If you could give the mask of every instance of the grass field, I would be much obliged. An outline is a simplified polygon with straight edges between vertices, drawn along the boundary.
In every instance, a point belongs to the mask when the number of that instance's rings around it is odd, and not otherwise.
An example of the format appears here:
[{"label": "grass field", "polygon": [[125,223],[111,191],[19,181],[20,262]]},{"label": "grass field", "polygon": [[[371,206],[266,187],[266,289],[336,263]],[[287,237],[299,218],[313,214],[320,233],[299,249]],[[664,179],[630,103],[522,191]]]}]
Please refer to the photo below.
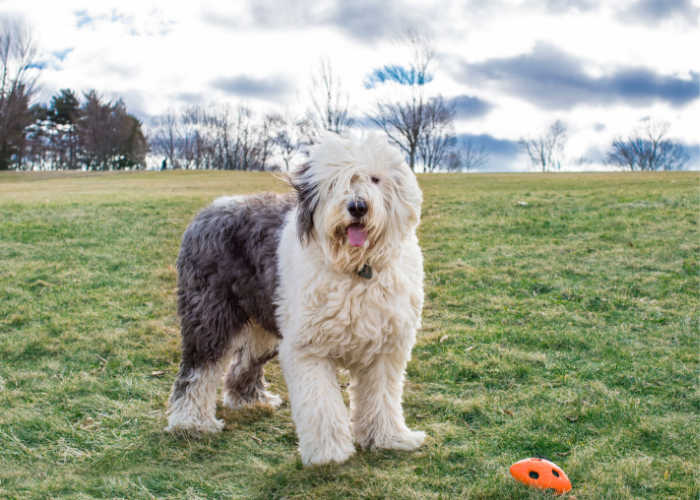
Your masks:
[{"label": "grass field", "polygon": [[[428,432],[428,441],[418,452],[360,452],[345,465],[301,468],[288,402],[279,410],[217,411],[226,420],[226,431],[214,437],[184,438],[164,433],[164,409],[179,357],[178,321],[175,312],[175,259],[181,234],[192,216],[216,195],[287,188],[270,175],[217,172],[109,174],[0,174],[0,498],[546,498],[510,479],[508,466],[523,457],[549,457],[567,472],[575,487],[568,498],[699,498],[700,393],[698,386],[699,335],[700,177],[697,173],[541,175],[428,175],[419,177],[425,196],[420,234],[426,262],[426,302],[423,328],[410,363],[404,404],[409,426]],[[287,396],[276,360],[267,369],[273,390]]]}]

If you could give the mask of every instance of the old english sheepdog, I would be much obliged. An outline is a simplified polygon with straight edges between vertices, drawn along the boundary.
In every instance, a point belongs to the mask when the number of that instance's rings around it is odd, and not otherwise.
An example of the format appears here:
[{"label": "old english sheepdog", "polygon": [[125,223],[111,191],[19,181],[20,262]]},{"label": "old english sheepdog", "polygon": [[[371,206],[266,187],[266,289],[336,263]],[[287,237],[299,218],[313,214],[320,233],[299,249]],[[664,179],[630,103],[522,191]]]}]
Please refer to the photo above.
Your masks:
[{"label": "old english sheepdog", "polygon": [[[303,464],[342,463],[355,452],[354,443],[362,447],[413,450],[421,445],[426,434],[408,429],[402,411],[404,374],[421,320],[423,300],[423,261],[415,229],[419,224],[422,195],[415,178],[398,150],[376,135],[362,139],[326,136],[313,152],[309,161],[289,177],[295,192],[289,195],[268,194],[219,198],[197,215],[184,234],[178,261],[178,311],[181,317],[182,361],[169,401],[168,430],[220,431],[224,423],[215,417],[217,386],[224,377],[223,405],[234,409],[257,403],[279,406],[282,398],[267,391],[262,366],[278,354],[288,391]],[[349,412],[335,374],[338,367],[345,367],[351,376]]]}]

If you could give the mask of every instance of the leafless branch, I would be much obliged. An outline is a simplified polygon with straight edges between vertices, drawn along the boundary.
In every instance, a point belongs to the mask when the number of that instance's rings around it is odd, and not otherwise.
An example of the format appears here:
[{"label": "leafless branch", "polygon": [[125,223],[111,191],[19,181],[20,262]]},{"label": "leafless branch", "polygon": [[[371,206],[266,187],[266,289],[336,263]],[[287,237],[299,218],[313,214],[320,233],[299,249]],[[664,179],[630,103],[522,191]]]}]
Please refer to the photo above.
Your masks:
[{"label": "leafless branch", "polygon": [[618,137],[614,139],[606,159],[609,164],[616,165],[633,171],[638,170],[646,171],[682,169],[690,158],[682,144],[667,137],[670,127],[669,122],[646,120],[644,125],[626,138]]},{"label": "leafless branch", "polygon": [[561,120],[557,120],[548,127],[547,131],[535,137],[521,139],[520,143],[528,155],[532,163],[540,167],[543,173],[554,168],[560,169],[566,143],[567,139],[567,127]]},{"label": "leafless branch", "polygon": [[318,68],[311,76],[310,98],[312,107],[310,118],[319,132],[324,130],[340,134],[353,125],[353,121],[349,113],[349,95],[344,89],[339,76],[334,70],[329,58],[322,58],[319,62]]}]

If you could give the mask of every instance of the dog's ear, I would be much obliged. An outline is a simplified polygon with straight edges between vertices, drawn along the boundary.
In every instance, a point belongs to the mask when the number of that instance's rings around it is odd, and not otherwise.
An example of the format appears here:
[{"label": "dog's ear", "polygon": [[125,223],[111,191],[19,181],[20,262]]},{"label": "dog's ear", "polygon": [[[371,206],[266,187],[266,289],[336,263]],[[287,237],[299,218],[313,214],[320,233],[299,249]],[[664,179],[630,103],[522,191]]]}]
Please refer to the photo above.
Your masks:
[{"label": "dog's ear", "polygon": [[306,242],[313,236],[313,219],[315,210],[318,204],[319,193],[318,190],[318,185],[314,180],[311,172],[312,164],[308,162],[303,165],[295,172],[291,176],[291,184],[297,192],[298,205],[297,210],[297,229],[299,237],[302,243]]}]

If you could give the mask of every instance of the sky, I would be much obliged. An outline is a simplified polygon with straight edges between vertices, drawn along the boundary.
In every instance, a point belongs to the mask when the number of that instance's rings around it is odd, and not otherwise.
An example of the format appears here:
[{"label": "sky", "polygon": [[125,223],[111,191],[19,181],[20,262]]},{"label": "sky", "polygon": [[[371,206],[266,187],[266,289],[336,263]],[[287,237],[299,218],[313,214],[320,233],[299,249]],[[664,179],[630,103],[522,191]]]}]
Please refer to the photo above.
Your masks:
[{"label": "sky", "polygon": [[308,105],[310,76],[322,58],[328,58],[350,97],[351,114],[362,119],[385,89],[367,84],[373,71],[388,64],[407,66],[411,53],[399,39],[409,28],[430,36],[435,50],[432,81],[425,85],[425,92],[451,100],[457,108],[456,133],[479,141],[491,155],[485,170],[533,170],[518,145],[519,138],[539,135],[556,119],[562,120],[569,130],[564,169],[574,170],[606,168],[600,162],[614,137],[634,132],[649,120],[670,122],[669,135],[685,144],[693,156],[689,167],[700,169],[700,0],[623,0],[603,2],[588,0],[469,0],[463,1],[355,0],[192,2],[154,1],[0,0],[0,15],[20,16],[30,25],[41,53],[40,100],[47,101],[56,90],[67,87],[82,91],[93,88],[108,98],[122,97],[130,110],[148,125],[155,115],[192,104],[244,103],[259,111],[302,112]]}]

